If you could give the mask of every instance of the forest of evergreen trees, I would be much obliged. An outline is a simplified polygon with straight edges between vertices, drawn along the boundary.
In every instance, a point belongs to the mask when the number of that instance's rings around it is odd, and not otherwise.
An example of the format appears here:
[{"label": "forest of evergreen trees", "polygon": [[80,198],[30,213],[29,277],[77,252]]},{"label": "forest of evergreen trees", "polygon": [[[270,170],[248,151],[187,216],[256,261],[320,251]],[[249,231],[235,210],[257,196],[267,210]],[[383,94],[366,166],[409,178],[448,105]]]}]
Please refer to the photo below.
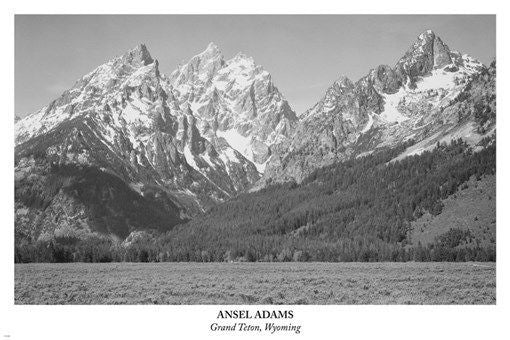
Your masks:
[{"label": "forest of evergreen trees", "polygon": [[314,172],[301,183],[275,184],[256,192],[243,194],[212,209],[188,222],[177,226],[163,234],[142,232],[127,243],[121,244],[98,234],[83,238],[63,237],[30,242],[22,240],[16,242],[15,262],[61,262],[78,261],[89,262],[134,261],[148,262],[163,261],[422,261],[495,261],[495,244],[467,246],[462,240],[470,235],[454,228],[439,237],[431,245],[410,244],[407,237],[411,222],[428,212],[434,215],[440,214],[443,208],[441,200],[456,192],[460,186],[472,177],[479,179],[496,172],[496,143],[488,141],[481,151],[475,152],[461,139],[448,144],[438,144],[435,149],[397,161],[391,161],[404,150],[405,146],[322,168]]}]

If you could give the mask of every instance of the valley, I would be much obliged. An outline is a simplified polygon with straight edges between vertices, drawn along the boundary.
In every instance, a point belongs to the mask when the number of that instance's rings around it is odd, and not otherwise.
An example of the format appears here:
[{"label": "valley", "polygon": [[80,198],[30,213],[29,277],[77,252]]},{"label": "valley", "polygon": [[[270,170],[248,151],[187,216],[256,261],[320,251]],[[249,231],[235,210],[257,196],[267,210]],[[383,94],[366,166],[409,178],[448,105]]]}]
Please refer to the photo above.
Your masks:
[{"label": "valley", "polygon": [[[160,72],[159,62],[143,43],[97,67],[43,108],[15,122],[15,262],[164,262],[169,261],[226,262],[471,261],[495,261],[495,193],[490,193],[478,202],[469,186],[495,187],[496,165],[496,62],[486,66],[470,56],[452,49],[433,31],[423,31],[393,66],[377,65],[356,81],[340,75],[313,106],[304,112],[295,112],[269,73],[251,57],[240,52],[227,59],[214,42],[166,75]],[[477,213],[465,220],[459,218],[464,208]]]},{"label": "valley", "polygon": [[106,264],[75,264],[17,264],[15,268],[15,304],[173,304],[228,304],[240,305],[309,304],[319,305],[326,304],[463,304],[492,305],[496,303],[496,280],[494,263],[297,263],[171,263],[145,264],[124,263]]}]

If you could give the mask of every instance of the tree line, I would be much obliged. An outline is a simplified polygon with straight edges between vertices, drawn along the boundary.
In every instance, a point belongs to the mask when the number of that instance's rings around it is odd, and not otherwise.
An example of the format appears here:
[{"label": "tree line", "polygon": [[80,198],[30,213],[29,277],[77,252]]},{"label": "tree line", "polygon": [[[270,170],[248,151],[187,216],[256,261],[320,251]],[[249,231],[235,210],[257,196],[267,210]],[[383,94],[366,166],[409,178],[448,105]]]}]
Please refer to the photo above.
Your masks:
[{"label": "tree line", "polygon": [[441,201],[455,192],[472,177],[478,178],[496,173],[496,142],[485,141],[483,150],[476,152],[460,138],[448,144],[439,144],[432,150],[396,161],[395,157],[402,153],[406,145],[318,169],[299,184],[294,182],[275,184],[253,193],[246,193],[214,207],[202,215],[165,233],[147,232],[139,233],[138,237],[122,243],[100,233],[84,238],[53,238],[31,242],[27,240],[16,241],[15,258],[16,262],[67,262],[72,261],[91,262],[128,261],[139,262],[190,261],[375,261],[495,261],[495,243],[485,246],[475,245],[469,246],[461,241],[465,236],[461,231],[453,229],[440,236],[430,245],[411,244],[407,238],[411,223],[426,212],[436,215],[441,213],[443,206]]}]

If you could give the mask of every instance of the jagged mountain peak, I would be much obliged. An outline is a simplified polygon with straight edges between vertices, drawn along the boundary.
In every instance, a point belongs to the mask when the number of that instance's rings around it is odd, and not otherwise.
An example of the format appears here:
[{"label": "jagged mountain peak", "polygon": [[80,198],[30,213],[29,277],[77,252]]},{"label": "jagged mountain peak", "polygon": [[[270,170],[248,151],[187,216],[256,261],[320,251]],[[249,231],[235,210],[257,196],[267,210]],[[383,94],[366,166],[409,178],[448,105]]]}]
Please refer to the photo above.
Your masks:
[{"label": "jagged mountain peak", "polygon": [[170,76],[171,82],[176,86],[187,83],[207,83],[218,69],[220,69],[225,63],[222,53],[215,43],[212,42],[208,44],[205,50],[194,56],[187,62],[179,66]]},{"label": "jagged mountain peak", "polygon": [[[357,155],[362,156],[383,148],[390,147],[412,140],[418,142],[416,147],[403,155],[421,152],[434,146],[438,140],[445,141],[460,137],[465,138],[470,144],[475,145],[495,128],[495,120],[491,114],[495,112],[492,101],[495,97],[493,86],[495,75],[475,59],[450,49],[434,31],[426,30],[420,34],[394,68],[387,65],[378,65],[352,85],[345,77],[341,77],[328,88],[324,96],[311,108],[300,115],[300,120],[291,136],[268,161],[263,181],[269,178],[271,182],[293,179],[299,181],[319,167],[341,161]],[[474,107],[483,107],[488,118],[484,121],[480,116],[486,117]]]},{"label": "jagged mountain peak", "polygon": [[[132,85],[132,83],[139,83],[141,78],[148,74],[155,78],[160,77],[158,61],[151,56],[146,46],[141,43],[135,47],[99,66],[78,80],[71,90],[82,90],[86,87],[102,88],[109,91],[113,87],[128,85]],[[128,83],[124,83],[126,80]]]},{"label": "jagged mountain peak", "polygon": [[29,156],[35,150],[62,163],[78,163],[109,170],[138,191],[146,187],[155,186],[169,192],[188,214],[193,214],[247,189],[259,179],[274,145],[288,133],[296,117],[287,102],[272,83],[269,73],[256,66],[252,58],[240,53],[226,63],[218,46],[211,42],[207,48],[176,69],[169,77],[159,73],[157,60],[152,57],[144,44],[140,44],[121,55],[109,60],[78,80],[74,86],[48,105],[26,119],[16,122],[17,157]]},{"label": "jagged mountain peak", "polygon": [[145,66],[150,64],[154,62],[154,60],[151,56],[145,44],[141,43],[137,45],[137,46],[123,54],[121,58],[123,61],[134,66]]},{"label": "jagged mountain peak", "polygon": [[206,49],[196,56],[199,56],[206,59],[222,57],[222,53],[220,49],[214,42],[210,42],[207,46]]},{"label": "jagged mountain peak", "polygon": [[144,95],[156,96],[155,90],[159,88],[160,76],[157,60],[153,59],[144,44],[140,44],[121,55],[111,59],[77,80],[74,85],[48,104],[48,105],[18,121],[15,126],[16,136],[16,144],[20,144],[36,136],[46,132],[69,120],[97,113],[99,111],[111,109],[111,105],[117,105],[118,101],[125,102],[135,88]]},{"label": "jagged mountain peak", "polygon": [[[267,82],[271,83],[271,76],[262,66],[256,64],[254,58],[242,52],[238,53],[230,59],[226,60],[221,51],[215,43],[211,42],[204,51],[192,57],[189,61],[182,64],[174,71],[170,74],[170,80],[174,87],[178,87],[184,84],[196,86],[201,86],[213,80],[214,77],[223,79],[227,78],[244,88],[246,81],[252,82],[250,79],[258,75],[261,79],[266,79]],[[238,85],[233,87],[239,88]]]},{"label": "jagged mountain peak", "polygon": [[241,89],[245,89],[251,86],[255,83],[264,83],[269,89],[273,88],[271,75],[263,66],[256,63],[253,57],[247,55],[242,52],[239,52],[232,58],[226,61],[225,67],[220,70],[219,74],[219,78],[226,79],[234,79],[237,85],[236,88]]},{"label": "jagged mountain peak", "polygon": [[435,32],[433,30],[429,29],[427,29],[418,36],[418,39],[421,40],[425,40],[434,39],[436,36]]},{"label": "jagged mountain peak", "polygon": [[421,33],[402,58],[397,62],[395,69],[402,79],[406,79],[413,83],[417,77],[423,76],[435,69],[441,68],[453,62],[450,48],[444,43],[440,37],[435,34],[432,30],[426,30],[425,32]]},{"label": "jagged mountain peak", "polygon": [[[301,180],[318,167],[373,152],[379,148],[392,147],[412,138],[418,142],[415,153],[426,149],[437,141],[454,136],[469,136],[473,141],[481,136],[476,127],[491,131],[496,107],[484,104],[493,99],[495,73],[482,74],[478,63],[472,58],[450,50],[434,32],[428,31],[421,34],[395,68],[381,64],[355,83],[343,75],[334,81],[320,101],[298,119],[288,103],[273,82],[270,74],[247,55],[239,53],[226,61],[216,43],[211,43],[168,77],[158,72],[158,61],[153,59],[145,45],[141,44],[100,66],[77,82],[75,86],[34,114],[16,122],[16,158],[25,158],[41,154],[50,161],[62,164],[80,164],[113,174],[141,196],[151,198],[154,187],[189,216],[249,189],[262,177],[269,182],[292,179]],[[480,109],[484,116],[474,120]],[[478,83],[470,86],[474,77],[478,77]],[[482,125],[477,122],[487,116]],[[415,86],[408,86],[411,78]]]},{"label": "jagged mountain peak", "polygon": [[411,47],[411,49],[414,49],[420,46],[423,46],[427,44],[439,43],[443,43],[441,38],[433,31],[433,30],[429,29],[423,32],[418,36],[416,41],[415,41]]},{"label": "jagged mountain peak", "polygon": [[225,62],[218,48],[213,44],[209,44],[208,48],[203,52],[195,56],[187,63],[181,66],[171,74],[170,81],[176,92],[179,103],[188,103],[190,109],[197,118],[197,126],[202,134],[206,135],[214,142],[222,139],[242,156],[255,165],[260,173],[264,172],[265,163],[270,155],[272,146],[288,134],[291,125],[297,118],[285,99],[274,85],[270,74],[261,65],[256,65],[254,59],[243,53],[239,53]]},{"label": "jagged mountain peak", "polygon": [[343,89],[347,89],[352,88],[354,84],[347,76],[343,75],[341,76],[335,80],[332,86],[338,88]]},{"label": "jagged mountain peak", "polygon": [[253,57],[249,56],[242,52],[239,52],[230,60],[235,61],[245,61],[253,65],[255,65],[255,61],[254,61]]},{"label": "jagged mountain peak", "polygon": [[206,50],[217,50],[219,49],[218,45],[214,42],[211,41],[207,46]]}]

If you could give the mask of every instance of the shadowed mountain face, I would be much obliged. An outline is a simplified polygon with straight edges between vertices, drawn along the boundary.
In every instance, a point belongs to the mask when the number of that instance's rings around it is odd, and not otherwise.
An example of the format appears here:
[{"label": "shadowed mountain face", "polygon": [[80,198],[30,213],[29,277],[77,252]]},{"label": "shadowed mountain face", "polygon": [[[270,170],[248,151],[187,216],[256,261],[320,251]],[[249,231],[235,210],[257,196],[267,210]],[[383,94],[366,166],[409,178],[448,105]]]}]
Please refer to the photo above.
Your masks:
[{"label": "shadowed mountain face", "polygon": [[19,235],[36,239],[44,234],[63,227],[114,235],[122,239],[135,230],[166,230],[242,193],[263,187],[270,183],[295,180],[299,182],[318,168],[405,144],[408,148],[395,157],[399,159],[428,150],[438,143],[462,137],[472,146],[495,132],[495,62],[488,68],[469,56],[453,51],[432,31],[425,31],[394,66],[380,65],[355,82],[341,76],[326,92],[323,98],[307,111],[297,116],[274,84],[270,74],[242,52],[230,59],[225,59],[217,46],[212,44],[167,76],[160,73],[158,61],[151,56],[145,45],[140,45],[100,66],[77,81],[75,85],[45,107],[15,123],[16,230]]},{"label": "shadowed mountain face", "polygon": [[56,231],[74,234],[96,232],[124,239],[132,232],[138,230],[168,231],[175,225],[186,220],[179,217],[179,209],[165,192],[156,188],[148,188],[141,194],[135,191],[122,180],[113,174],[90,166],[71,164],[56,164],[40,158],[24,159],[19,162],[15,177],[16,221],[16,238],[35,239],[51,235]]}]

